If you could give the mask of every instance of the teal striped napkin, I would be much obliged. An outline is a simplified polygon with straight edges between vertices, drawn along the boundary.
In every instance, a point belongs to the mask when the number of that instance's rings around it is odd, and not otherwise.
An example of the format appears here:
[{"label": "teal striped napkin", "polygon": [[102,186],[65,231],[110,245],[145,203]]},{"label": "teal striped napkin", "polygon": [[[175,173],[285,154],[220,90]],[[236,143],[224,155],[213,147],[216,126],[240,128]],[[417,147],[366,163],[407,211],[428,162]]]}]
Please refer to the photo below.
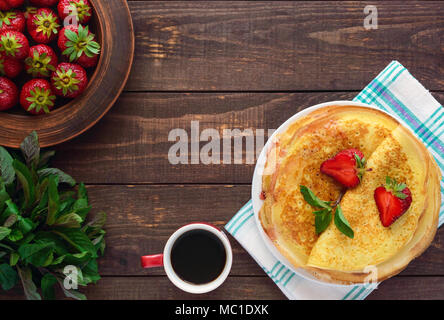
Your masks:
[{"label": "teal striped napkin", "polygon": [[[416,135],[427,147],[436,160],[443,173],[444,171],[444,142],[443,138],[444,126],[444,109],[420,83],[398,61],[393,61],[363,90],[359,94],[354,100],[375,106],[391,114],[406,126],[411,128]],[[287,268],[271,254],[264,243],[259,233],[255,222],[251,199],[227,224],[225,228],[250,254],[289,299],[343,299],[348,300],[365,299],[374,289],[370,286],[362,285],[335,287],[316,283],[305,279],[297,275]],[[440,227],[444,221],[444,179],[441,183],[442,200],[439,221]]]}]

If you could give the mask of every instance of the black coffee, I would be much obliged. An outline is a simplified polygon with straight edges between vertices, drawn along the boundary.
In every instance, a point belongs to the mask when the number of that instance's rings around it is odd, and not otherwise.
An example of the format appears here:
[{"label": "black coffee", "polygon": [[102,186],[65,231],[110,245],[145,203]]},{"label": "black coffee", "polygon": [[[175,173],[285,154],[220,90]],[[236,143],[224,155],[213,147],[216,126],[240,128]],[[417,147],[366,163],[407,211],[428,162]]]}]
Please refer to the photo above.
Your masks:
[{"label": "black coffee", "polygon": [[222,272],[226,263],[226,252],[223,244],[220,239],[210,232],[205,230],[192,230],[185,233],[178,238],[174,244],[171,251],[171,260],[172,266],[176,274],[183,280],[195,284],[201,284],[208,283],[216,279]]}]

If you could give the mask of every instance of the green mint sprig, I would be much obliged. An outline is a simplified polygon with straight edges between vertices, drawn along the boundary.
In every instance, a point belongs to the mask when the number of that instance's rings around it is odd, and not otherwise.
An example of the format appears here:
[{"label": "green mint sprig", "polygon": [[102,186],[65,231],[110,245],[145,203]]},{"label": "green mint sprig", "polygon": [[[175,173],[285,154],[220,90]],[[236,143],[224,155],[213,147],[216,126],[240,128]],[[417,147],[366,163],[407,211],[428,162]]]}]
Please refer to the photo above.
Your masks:
[{"label": "green mint sprig", "polygon": [[0,146],[0,288],[6,291],[21,284],[28,300],[55,299],[55,285],[60,286],[63,293],[68,297],[76,299],[86,299],[85,295],[75,290],[68,290],[63,285],[65,277],[64,268],[69,265],[76,267],[78,274],[77,282],[79,286],[86,286],[91,283],[96,283],[100,278],[97,261],[98,257],[104,255],[105,243],[103,226],[106,218],[105,213],[98,213],[91,217],[86,189],[83,184],[77,185],[73,178],[59,169],[49,167],[48,159],[55,154],[51,151],[41,151],[37,134],[34,132],[21,143],[21,152],[11,152]]},{"label": "green mint sprig", "polygon": [[331,222],[333,216],[333,212],[335,211],[334,222],[339,231],[345,235],[350,238],[354,238],[354,233],[349,223],[343,214],[342,210],[339,204],[340,200],[342,196],[337,201],[333,203],[328,201],[324,201],[320,199],[306,186],[300,185],[300,191],[303,196],[305,201],[317,210],[312,213],[315,215],[315,228],[318,235],[327,229]]}]

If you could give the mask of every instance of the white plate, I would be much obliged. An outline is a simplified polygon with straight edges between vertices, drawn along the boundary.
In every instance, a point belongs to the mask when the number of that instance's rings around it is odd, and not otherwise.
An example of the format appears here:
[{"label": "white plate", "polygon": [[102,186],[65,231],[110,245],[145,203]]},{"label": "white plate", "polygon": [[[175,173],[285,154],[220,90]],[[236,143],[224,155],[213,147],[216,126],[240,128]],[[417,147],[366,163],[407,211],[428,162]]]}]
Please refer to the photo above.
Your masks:
[{"label": "white plate", "polygon": [[316,105],[305,109],[292,116],[277,129],[268,140],[258,158],[253,176],[252,185],[252,201],[255,219],[259,232],[267,247],[275,257],[277,259],[289,269],[298,275],[306,279],[319,283],[334,286],[344,287],[346,285],[327,283],[316,278],[311,274],[302,268],[296,268],[280,253],[263,229],[259,217],[259,211],[263,204],[263,200],[260,199],[260,194],[262,191],[262,175],[266,161],[266,156],[273,140],[277,134],[284,132],[290,125],[300,118],[307,115],[315,110],[325,107],[334,105],[337,106],[360,106],[378,110],[387,114],[393,118],[393,116],[373,106],[357,102],[349,101],[333,101]]}]

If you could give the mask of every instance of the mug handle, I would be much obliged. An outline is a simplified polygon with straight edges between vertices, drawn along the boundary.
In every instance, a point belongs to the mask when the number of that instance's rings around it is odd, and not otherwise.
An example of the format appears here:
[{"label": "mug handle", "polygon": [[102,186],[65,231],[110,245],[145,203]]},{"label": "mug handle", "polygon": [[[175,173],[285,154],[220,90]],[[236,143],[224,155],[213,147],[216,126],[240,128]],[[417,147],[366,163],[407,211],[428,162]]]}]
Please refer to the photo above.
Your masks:
[{"label": "mug handle", "polygon": [[147,268],[162,267],[163,265],[163,254],[158,254],[154,255],[150,255],[142,256],[141,259],[141,263],[143,268]]}]

